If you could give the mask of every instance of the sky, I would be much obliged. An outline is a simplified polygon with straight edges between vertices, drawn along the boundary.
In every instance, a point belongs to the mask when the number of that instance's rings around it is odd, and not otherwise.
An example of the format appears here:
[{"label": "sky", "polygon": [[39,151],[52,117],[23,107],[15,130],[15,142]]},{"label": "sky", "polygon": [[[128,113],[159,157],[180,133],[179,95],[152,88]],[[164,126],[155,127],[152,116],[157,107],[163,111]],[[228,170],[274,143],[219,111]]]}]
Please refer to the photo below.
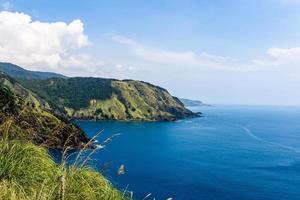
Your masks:
[{"label": "sky", "polygon": [[56,72],[71,76],[87,76],[126,79],[133,79],[147,81],[165,88],[174,96],[193,99],[198,99],[211,104],[251,104],[274,105],[300,105],[300,0],[163,0],[125,0],[121,1],[101,0],[70,0],[66,1],[56,0],[0,0],[0,61],[11,62],[27,69]]}]

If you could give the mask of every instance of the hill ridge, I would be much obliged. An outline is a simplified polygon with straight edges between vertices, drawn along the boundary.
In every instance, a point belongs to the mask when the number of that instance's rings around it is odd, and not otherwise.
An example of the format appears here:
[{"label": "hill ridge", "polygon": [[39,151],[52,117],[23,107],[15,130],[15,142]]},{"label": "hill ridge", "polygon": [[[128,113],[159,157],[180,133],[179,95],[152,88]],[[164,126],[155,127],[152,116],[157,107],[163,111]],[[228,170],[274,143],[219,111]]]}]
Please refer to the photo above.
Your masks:
[{"label": "hill ridge", "polygon": [[[128,79],[121,80],[108,78],[86,77],[62,77],[56,76],[48,78],[32,78],[18,74],[18,76],[12,76],[18,80],[20,84],[47,102],[52,110],[72,119],[127,120],[150,121],[172,121],[186,117],[195,116],[196,114],[185,108],[183,103],[178,98],[171,95],[167,90],[163,88],[144,81],[139,81]],[[3,71],[6,73],[7,69]]]}]

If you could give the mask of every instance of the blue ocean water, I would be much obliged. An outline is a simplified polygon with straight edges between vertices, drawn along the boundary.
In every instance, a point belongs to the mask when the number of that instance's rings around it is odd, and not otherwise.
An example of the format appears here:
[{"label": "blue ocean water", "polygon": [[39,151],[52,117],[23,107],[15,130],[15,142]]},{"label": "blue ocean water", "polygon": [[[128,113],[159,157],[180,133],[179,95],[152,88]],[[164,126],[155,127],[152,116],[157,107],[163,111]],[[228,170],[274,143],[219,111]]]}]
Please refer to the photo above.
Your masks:
[{"label": "blue ocean water", "polygon": [[[171,197],[176,200],[300,200],[300,107],[245,106],[218,106],[192,108],[203,113],[204,117],[186,119],[175,122],[125,122],[103,121],[77,121],[76,123],[91,137],[101,130],[105,130],[98,139],[100,144],[105,138],[117,133],[122,133],[94,155],[92,164],[106,176],[114,184],[122,190],[126,188],[133,192],[135,199],[142,199],[151,193],[150,199],[164,200]],[[117,176],[117,171],[122,163],[125,167],[125,175]]]}]

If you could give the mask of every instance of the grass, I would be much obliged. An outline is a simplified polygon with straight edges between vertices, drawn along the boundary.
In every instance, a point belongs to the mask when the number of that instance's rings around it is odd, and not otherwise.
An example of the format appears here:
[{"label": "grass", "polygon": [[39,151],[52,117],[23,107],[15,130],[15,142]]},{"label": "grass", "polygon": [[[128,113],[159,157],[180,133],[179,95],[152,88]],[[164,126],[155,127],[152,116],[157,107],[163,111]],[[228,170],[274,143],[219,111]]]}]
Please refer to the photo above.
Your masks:
[{"label": "grass", "polygon": [[0,200],[17,200],[21,199],[28,200],[54,200],[58,199],[65,200],[70,200],[74,199],[83,200],[116,200],[129,199],[112,186],[109,181],[105,179],[102,175],[91,168],[87,166],[78,166],[74,165],[70,166],[63,165],[57,165],[52,159],[45,148],[37,146],[29,142],[12,140],[1,140],[0,145]]}]

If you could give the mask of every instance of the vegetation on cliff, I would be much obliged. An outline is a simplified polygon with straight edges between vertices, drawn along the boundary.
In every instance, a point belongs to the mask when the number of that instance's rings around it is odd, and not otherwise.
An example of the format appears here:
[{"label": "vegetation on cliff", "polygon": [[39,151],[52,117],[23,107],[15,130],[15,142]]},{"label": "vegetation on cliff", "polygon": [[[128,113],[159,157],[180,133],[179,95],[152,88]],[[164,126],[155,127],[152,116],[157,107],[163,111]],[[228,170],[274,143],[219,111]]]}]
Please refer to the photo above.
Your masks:
[{"label": "vegetation on cliff", "polygon": [[185,108],[179,99],[170,95],[167,90],[142,81],[109,79],[85,77],[69,78],[59,74],[54,73],[30,71],[9,63],[0,63],[0,70],[17,80],[23,86],[27,89],[28,97],[32,97],[39,102],[40,106],[71,118],[80,119],[102,119],[125,120],[138,120],[157,121],[166,120],[170,121],[194,115],[195,114]]},{"label": "vegetation on cliff", "polygon": [[0,138],[14,139],[25,140],[29,140],[37,144],[52,148],[61,148],[65,145],[76,147],[83,146],[88,140],[82,130],[61,117],[54,114],[45,108],[50,106],[43,100],[31,92],[24,88],[14,80],[3,74],[0,74]]},{"label": "vegetation on cliff", "polygon": [[43,80],[21,80],[20,82],[27,88],[31,90],[46,100],[52,105],[56,105],[53,108],[61,110],[64,113],[69,117],[73,118],[88,119],[105,119],[128,120],[147,120],[151,121],[168,120],[174,120],[185,117],[191,116],[194,114],[184,107],[184,106],[177,98],[170,95],[167,90],[145,82],[130,80],[121,80],[97,78],[88,78],[79,77],[66,79],[58,78],[54,78]]},{"label": "vegetation on cliff", "polygon": [[19,81],[18,87],[13,87],[19,95],[24,96],[24,92],[19,92],[18,88],[22,87],[22,91],[26,91],[25,98],[31,98],[44,108],[49,109],[56,113],[62,114],[70,118],[81,119],[102,119],[125,120],[136,120],[157,121],[166,120],[170,121],[194,115],[195,114],[185,108],[179,99],[170,95],[167,90],[142,81],[109,79],[84,77],[70,78],[54,73],[30,71],[9,63],[0,63],[0,70]]}]

